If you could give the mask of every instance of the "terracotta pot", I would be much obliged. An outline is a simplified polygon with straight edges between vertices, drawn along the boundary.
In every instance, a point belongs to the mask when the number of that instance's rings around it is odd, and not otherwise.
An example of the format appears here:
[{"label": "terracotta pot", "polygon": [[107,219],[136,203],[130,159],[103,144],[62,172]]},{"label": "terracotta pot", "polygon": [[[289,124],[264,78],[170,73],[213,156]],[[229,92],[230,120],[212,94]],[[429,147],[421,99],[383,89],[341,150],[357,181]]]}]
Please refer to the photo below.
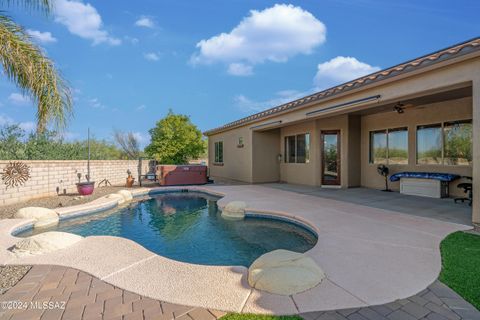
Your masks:
[{"label": "terracotta pot", "polygon": [[95,182],[81,182],[76,184],[77,186],[77,190],[79,194],[84,196],[86,195],[90,195],[92,194],[94,190],[94,186]]},{"label": "terracotta pot", "polygon": [[131,188],[133,187],[134,181],[135,179],[133,177],[129,176],[126,180],[126,186],[127,188]]}]

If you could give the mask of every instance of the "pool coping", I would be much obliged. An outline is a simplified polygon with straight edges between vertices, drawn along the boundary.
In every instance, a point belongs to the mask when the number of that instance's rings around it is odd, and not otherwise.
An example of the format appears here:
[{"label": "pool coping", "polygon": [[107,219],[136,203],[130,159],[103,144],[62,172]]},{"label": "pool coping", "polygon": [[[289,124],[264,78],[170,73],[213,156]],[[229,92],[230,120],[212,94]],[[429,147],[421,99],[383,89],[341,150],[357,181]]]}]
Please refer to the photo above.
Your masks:
[{"label": "pool coping", "polygon": [[[428,222],[439,228],[439,235],[422,231],[420,238],[430,236],[433,246],[413,247],[409,249],[423,252],[432,259],[427,261],[408,263],[422,267],[422,277],[405,285],[408,289],[399,289],[379,297],[373,293],[368,299],[341,283],[341,279],[327,275],[327,279],[315,288],[293,296],[282,296],[270,294],[250,288],[246,280],[247,268],[238,266],[210,266],[191,264],[168,259],[151,252],[134,242],[125,238],[101,236],[87,237],[74,246],[47,255],[21,258],[12,257],[11,253],[5,250],[13,245],[18,239],[15,235],[33,225],[33,220],[25,219],[13,219],[0,221],[0,260],[7,264],[56,264],[79,269],[121,288],[152,298],[175,303],[235,312],[249,312],[275,314],[293,314],[302,312],[321,311],[359,307],[390,302],[410,296],[424,289],[437,278],[440,268],[438,244],[444,236],[454,231],[471,229],[471,227],[436,221],[426,218],[414,218],[422,223]],[[224,207],[229,201],[241,199],[247,202],[247,215],[272,217],[302,225],[318,236],[317,244],[305,254],[314,258],[321,267],[326,261],[322,259],[322,249],[317,248],[325,235],[331,231],[324,228],[321,233],[319,223],[312,220],[319,217],[288,210],[278,210],[278,201],[255,200],[255,194],[249,194],[253,186],[206,186],[163,187],[135,189],[129,190],[136,199],[166,192],[173,192],[185,190],[204,193],[221,198],[217,201],[220,208]],[[55,209],[61,220],[87,215],[117,207],[119,200],[102,197],[86,204]],[[312,201],[311,197],[278,190],[266,190],[258,186],[260,198],[267,198],[269,193],[274,195],[273,199],[286,201],[290,198],[294,201]],[[341,206],[353,206],[333,200],[318,199],[313,202]],[[85,256],[85,263],[79,260],[80,255]],[[430,268],[429,272],[423,271],[425,264]],[[337,241],[342,241],[341,237],[336,237]],[[158,274],[158,270],[162,270],[163,274]]]}]

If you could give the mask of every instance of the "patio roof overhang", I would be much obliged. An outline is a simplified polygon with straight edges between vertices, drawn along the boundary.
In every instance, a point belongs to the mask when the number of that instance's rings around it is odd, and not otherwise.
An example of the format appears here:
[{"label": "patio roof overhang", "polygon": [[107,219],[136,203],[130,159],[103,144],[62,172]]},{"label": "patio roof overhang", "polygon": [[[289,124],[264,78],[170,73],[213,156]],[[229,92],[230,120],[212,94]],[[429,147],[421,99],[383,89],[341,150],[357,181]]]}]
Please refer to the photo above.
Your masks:
[{"label": "patio roof overhang", "polygon": [[413,95],[404,96],[400,99],[383,100],[381,95],[368,96],[361,99],[352,100],[338,104],[332,104],[331,106],[311,111],[305,112],[302,118],[288,121],[276,120],[261,122],[258,124],[253,124],[248,128],[253,131],[267,131],[289,126],[312,120],[337,116],[344,114],[357,115],[367,115],[376,113],[395,112],[394,107],[400,103],[409,109],[415,107],[438,102],[458,99],[472,96],[472,86],[471,82],[464,82],[453,86],[441,87],[434,91],[430,90],[427,92],[422,91],[418,92]]}]

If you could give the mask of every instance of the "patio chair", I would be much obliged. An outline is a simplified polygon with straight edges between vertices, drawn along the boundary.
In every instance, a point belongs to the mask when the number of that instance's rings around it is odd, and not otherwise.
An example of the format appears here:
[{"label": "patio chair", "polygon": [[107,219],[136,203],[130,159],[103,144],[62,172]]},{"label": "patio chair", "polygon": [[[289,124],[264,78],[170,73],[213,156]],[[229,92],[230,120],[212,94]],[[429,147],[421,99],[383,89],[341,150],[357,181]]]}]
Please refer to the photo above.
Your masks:
[{"label": "patio chair", "polygon": [[[473,195],[472,183],[470,182],[464,182],[457,185],[457,188],[463,189],[463,191],[466,195],[467,193],[467,197],[458,197],[454,199],[455,204],[456,203],[460,200],[463,204],[467,200],[470,206],[472,205],[472,193]],[[472,177],[464,177],[464,178],[472,180]]]}]

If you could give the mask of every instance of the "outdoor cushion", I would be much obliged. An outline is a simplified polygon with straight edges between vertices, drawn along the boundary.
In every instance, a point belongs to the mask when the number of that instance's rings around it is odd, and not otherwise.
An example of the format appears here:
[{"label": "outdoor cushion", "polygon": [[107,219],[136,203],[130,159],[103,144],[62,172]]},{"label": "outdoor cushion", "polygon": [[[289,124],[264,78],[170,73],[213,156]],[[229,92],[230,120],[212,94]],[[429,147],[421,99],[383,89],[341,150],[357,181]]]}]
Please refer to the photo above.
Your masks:
[{"label": "outdoor cushion", "polygon": [[446,182],[450,182],[460,178],[462,176],[455,174],[444,173],[428,172],[399,172],[401,173],[397,173],[390,176],[390,181],[394,182],[400,180],[400,178],[412,178],[429,179],[433,179],[442,181]]}]

